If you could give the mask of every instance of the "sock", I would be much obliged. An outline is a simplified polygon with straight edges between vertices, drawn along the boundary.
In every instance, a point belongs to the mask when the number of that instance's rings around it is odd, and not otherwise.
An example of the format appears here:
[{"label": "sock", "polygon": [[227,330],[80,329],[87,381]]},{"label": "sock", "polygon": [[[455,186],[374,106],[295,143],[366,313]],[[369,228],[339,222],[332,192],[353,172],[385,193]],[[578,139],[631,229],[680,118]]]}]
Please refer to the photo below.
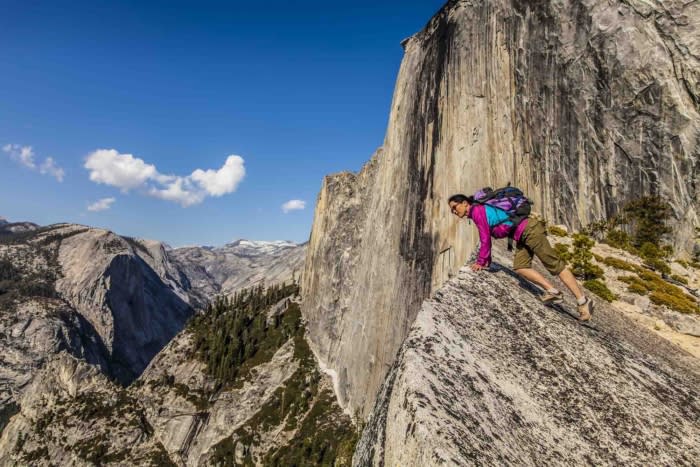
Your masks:
[{"label": "sock", "polygon": [[554,295],[559,295],[560,293],[560,291],[559,290],[555,288],[550,288],[552,289],[548,289],[547,292]]},{"label": "sock", "polygon": [[586,303],[587,299],[588,298],[584,296],[583,295],[581,299],[577,299],[577,303],[578,305],[582,305]]}]

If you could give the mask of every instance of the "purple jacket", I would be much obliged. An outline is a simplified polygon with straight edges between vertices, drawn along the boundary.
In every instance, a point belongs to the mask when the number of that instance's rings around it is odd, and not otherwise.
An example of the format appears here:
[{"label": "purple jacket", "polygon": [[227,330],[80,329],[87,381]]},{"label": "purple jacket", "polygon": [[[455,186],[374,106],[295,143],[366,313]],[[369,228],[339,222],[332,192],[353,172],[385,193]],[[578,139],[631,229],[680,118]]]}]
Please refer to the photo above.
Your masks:
[{"label": "purple jacket", "polygon": [[[481,244],[479,253],[476,263],[482,266],[487,266],[491,264],[491,237],[497,238],[502,238],[507,237],[513,227],[509,224],[501,223],[492,228],[489,222],[489,218],[486,207],[488,206],[476,204],[471,206],[468,216],[473,220],[478,230]],[[522,234],[528,223],[527,218],[518,225],[514,234],[514,239],[516,242],[520,240]],[[491,218],[492,223],[496,220]]]}]

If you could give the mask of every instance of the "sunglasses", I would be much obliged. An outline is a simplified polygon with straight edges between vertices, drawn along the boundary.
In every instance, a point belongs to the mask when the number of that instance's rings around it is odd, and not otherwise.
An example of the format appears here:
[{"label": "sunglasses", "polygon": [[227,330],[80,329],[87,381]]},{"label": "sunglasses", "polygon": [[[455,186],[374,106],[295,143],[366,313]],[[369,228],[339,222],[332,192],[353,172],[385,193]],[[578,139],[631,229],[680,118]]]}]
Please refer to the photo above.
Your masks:
[{"label": "sunglasses", "polygon": [[450,207],[452,214],[457,215],[458,215],[457,208],[462,203],[456,203]]}]

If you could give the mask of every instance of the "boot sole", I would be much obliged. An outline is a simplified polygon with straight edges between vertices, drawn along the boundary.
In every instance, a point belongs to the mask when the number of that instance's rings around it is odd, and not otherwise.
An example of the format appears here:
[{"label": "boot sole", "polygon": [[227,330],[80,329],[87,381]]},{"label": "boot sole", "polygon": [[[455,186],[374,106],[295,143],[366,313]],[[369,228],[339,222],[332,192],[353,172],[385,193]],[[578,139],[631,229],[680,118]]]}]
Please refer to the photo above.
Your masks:
[{"label": "boot sole", "polygon": [[562,303],[563,301],[563,299],[558,297],[559,298],[555,298],[547,300],[541,300],[541,303],[545,304],[545,305]]}]

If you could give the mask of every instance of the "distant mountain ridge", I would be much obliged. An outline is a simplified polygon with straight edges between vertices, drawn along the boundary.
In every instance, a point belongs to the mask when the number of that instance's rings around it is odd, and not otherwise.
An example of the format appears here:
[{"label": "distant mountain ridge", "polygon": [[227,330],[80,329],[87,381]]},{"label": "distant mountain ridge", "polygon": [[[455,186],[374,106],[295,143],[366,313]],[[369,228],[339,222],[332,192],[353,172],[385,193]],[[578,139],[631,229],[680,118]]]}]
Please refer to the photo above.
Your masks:
[{"label": "distant mountain ridge", "polygon": [[[188,301],[195,307],[203,307],[207,301],[221,294],[230,294],[242,288],[249,287],[263,281],[274,283],[296,280],[300,278],[308,242],[298,243],[288,240],[263,241],[239,238],[222,246],[192,245],[174,248],[165,242],[134,237],[118,236],[129,242],[139,251],[139,244],[141,251],[162,250],[158,256],[172,262],[177,271],[170,274],[174,277],[178,276]],[[10,222],[0,215],[0,235],[9,235],[60,226],[78,226],[78,224],[56,224],[44,227],[32,222]]]},{"label": "distant mountain ridge", "polygon": [[4,217],[0,216],[0,235],[4,234],[30,231],[39,228],[37,224],[30,222],[10,222]]},{"label": "distant mountain ridge", "polygon": [[[0,344],[8,355],[35,355],[31,362],[17,359],[20,370],[7,377],[10,386],[23,381],[51,354],[65,349],[77,357],[93,355],[87,362],[99,365],[107,375],[123,383],[128,383],[140,374],[154,355],[174,337],[193,313],[186,287],[188,282],[171,263],[160,242],[139,241],[116,235],[110,231],[72,224],[56,224],[24,231],[8,232],[0,236],[0,257],[4,271],[0,297],[0,329],[8,330],[11,337]],[[56,336],[47,340],[39,336]]]},{"label": "distant mountain ridge", "polygon": [[196,306],[201,305],[208,299],[217,295],[226,295],[262,282],[273,283],[289,282],[299,280],[306,254],[307,243],[299,244],[287,240],[271,241],[255,241],[244,239],[238,239],[221,247],[201,246],[192,246],[176,248],[168,252],[179,269],[189,279]]},{"label": "distant mountain ridge", "polygon": [[264,247],[268,246],[273,247],[292,247],[300,245],[294,242],[287,240],[263,241],[259,241],[244,239],[239,239],[225,245],[230,247],[241,246]]},{"label": "distant mountain ridge", "polygon": [[[0,411],[11,407],[46,361],[63,350],[96,366],[109,377],[126,384],[138,377],[151,360],[183,327],[191,315],[220,293],[235,292],[238,288],[265,280],[270,281],[291,279],[306,251],[289,241],[261,242],[241,240],[220,248],[189,247],[179,252],[158,241],[120,236],[110,231],[77,224],[59,224],[43,227],[27,222],[12,223],[3,218],[0,224],[0,348],[5,356],[0,368]],[[202,262],[186,263],[188,256],[196,260],[201,256]],[[274,277],[265,277],[266,272],[274,273]],[[293,265],[288,267],[286,261],[291,258]],[[204,260],[214,258],[211,265]]]}]

